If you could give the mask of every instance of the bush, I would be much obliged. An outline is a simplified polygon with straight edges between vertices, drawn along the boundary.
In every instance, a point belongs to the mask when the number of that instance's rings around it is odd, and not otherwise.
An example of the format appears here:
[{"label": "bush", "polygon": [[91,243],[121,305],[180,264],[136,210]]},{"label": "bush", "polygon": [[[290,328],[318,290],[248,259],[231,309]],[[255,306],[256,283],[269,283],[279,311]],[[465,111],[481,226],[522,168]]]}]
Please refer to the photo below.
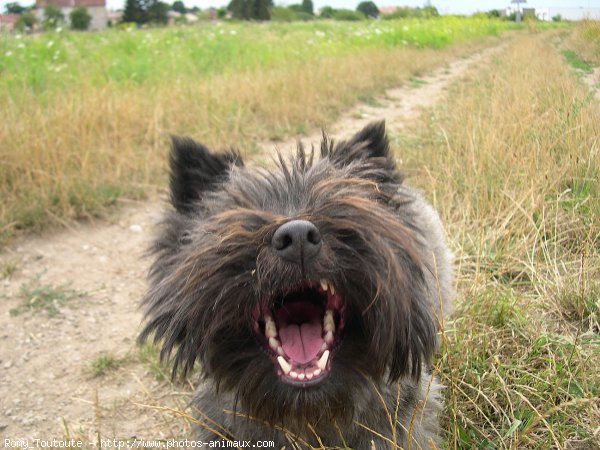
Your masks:
[{"label": "bush", "polygon": [[90,25],[92,18],[86,7],[81,6],[79,7],[75,7],[70,13],[70,24],[72,29],[77,30],[81,30],[83,31],[88,29]]},{"label": "bush", "polygon": [[33,12],[27,12],[20,15],[17,19],[15,23],[15,29],[20,32],[31,31],[35,26],[37,22],[37,18],[35,16]]},{"label": "bush", "polygon": [[273,7],[271,11],[271,20],[281,22],[306,21],[310,21],[315,20],[315,16],[299,9],[300,8],[295,8],[300,5],[292,5],[288,7]]},{"label": "bush", "polygon": [[173,23],[179,25],[187,25],[188,23],[187,17],[183,14],[182,15],[175,17]]},{"label": "bush", "polygon": [[388,20],[393,20],[395,19],[412,17],[417,18],[426,18],[437,17],[440,15],[436,7],[430,6],[426,6],[422,8],[418,7],[415,8],[411,7],[401,7],[392,13],[383,15],[382,18]]},{"label": "bush", "polygon": [[284,22],[290,22],[298,20],[296,12],[288,8],[284,7],[273,7],[271,11],[271,18],[273,21]]},{"label": "bush", "polygon": [[335,11],[334,8],[333,8],[329,6],[324,6],[324,7],[320,9],[319,16],[322,18],[333,18],[333,15]]},{"label": "bush", "polygon": [[51,5],[44,7],[44,18],[43,23],[44,29],[48,30],[57,28],[61,24],[64,22],[64,15],[58,7]]},{"label": "bush", "polygon": [[360,12],[345,9],[334,10],[332,18],[335,20],[344,21],[358,21],[366,19],[365,15]]},{"label": "bush", "polygon": [[315,20],[315,16],[306,12],[302,11],[303,12],[297,12],[296,15],[296,20],[303,21],[310,21]]}]

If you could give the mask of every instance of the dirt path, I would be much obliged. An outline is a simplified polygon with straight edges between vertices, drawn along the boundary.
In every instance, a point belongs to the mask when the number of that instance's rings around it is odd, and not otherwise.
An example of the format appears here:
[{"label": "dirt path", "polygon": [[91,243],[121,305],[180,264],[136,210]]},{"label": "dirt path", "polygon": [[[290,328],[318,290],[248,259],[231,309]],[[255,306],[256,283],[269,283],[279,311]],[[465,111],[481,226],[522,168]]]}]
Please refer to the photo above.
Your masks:
[{"label": "dirt path", "polygon": [[[135,344],[141,318],[137,305],[145,289],[145,277],[149,262],[143,255],[164,205],[163,201],[155,200],[141,203],[126,203],[113,218],[95,223],[76,224],[55,234],[29,238],[16,243],[0,255],[0,266],[6,278],[0,280],[0,435],[4,446],[4,439],[63,438],[68,436],[93,441],[99,437],[123,439],[137,437],[157,439],[183,435],[187,426],[186,421],[146,405],[157,405],[184,408],[191,388],[183,384],[173,385],[160,376],[160,369],[143,360]],[[390,90],[372,105],[357,105],[327,131],[333,137],[347,137],[372,120],[386,119],[390,131],[397,131],[420,115],[420,111],[435,104],[449,85],[500,48],[494,47],[457,61],[405,86]],[[54,316],[44,311],[29,309],[25,303],[39,304],[46,301],[49,308],[65,299]],[[102,376],[95,376],[89,365],[96,361],[98,373],[102,364],[117,363]],[[316,132],[303,141],[318,143],[321,134]],[[295,140],[276,144],[284,150],[295,146]],[[103,353],[110,356],[102,360],[99,356]],[[265,144],[265,148],[273,148],[274,144]]]}]

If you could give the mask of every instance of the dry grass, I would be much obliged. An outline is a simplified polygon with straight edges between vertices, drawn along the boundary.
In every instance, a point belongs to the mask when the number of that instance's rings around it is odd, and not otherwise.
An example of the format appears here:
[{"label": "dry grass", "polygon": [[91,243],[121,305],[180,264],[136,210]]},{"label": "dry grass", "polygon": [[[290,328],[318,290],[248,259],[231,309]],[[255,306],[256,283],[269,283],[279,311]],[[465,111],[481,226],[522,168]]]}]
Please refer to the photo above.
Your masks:
[{"label": "dry grass", "polygon": [[284,65],[198,77],[194,74],[183,75],[172,82],[109,84],[95,85],[93,80],[80,80],[70,89],[59,89],[56,95],[41,95],[35,90],[22,90],[17,101],[6,95],[1,115],[0,132],[2,167],[0,171],[0,243],[20,230],[38,230],[48,225],[97,214],[103,207],[116,203],[120,196],[140,197],[162,183],[168,134],[186,133],[210,145],[226,145],[232,142],[252,152],[251,142],[293,134],[325,124],[350,105],[442,63],[477,44],[464,44],[442,50],[403,48],[369,48],[349,54],[322,56],[308,65],[302,60],[292,61]]},{"label": "dry grass", "polygon": [[459,297],[456,313],[444,337],[444,350],[436,365],[446,389],[447,410],[444,419],[449,448],[523,449],[577,448],[600,449],[600,186],[600,107],[571,71],[547,34],[523,36],[492,62],[452,89],[448,98],[426,118],[421,130],[415,135],[396,136],[404,164],[440,210],[456,253],[459,267]]},{"label": "dry grass", "polygon": [[579,23],[568,40],[568,46],[585,60],[597,65],[600,64],[600,21],[587,20]]}]

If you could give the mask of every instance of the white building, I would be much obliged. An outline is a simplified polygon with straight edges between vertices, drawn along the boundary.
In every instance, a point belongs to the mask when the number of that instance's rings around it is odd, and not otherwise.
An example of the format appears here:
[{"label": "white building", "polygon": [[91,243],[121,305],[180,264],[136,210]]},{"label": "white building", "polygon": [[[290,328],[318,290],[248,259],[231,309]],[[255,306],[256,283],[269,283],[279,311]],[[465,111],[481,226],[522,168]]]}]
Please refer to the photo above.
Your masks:
[{"label": "white building", "polygon": [[559,8],[553,7],[548,8],[536,8],[535,12],[537,19],[545,21],[551,21],[553,17],[560,16],[561,20],[576,21],[588,19],[600,20],[600,8],[572,7]]}]

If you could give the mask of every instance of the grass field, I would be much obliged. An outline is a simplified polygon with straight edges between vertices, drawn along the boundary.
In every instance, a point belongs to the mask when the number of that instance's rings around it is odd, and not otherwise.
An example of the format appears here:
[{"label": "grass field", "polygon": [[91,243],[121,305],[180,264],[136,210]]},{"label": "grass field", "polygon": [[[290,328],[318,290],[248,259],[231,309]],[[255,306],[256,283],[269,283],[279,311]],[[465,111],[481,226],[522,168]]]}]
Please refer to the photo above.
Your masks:
[{"label": "grass field", "polygon": [[[573,30],[521,33],[488,63],[451,88],[444,100],[425,114],[419,124],[391,136],[393,148],[411,183],[421,187],[442,215],[457,260],[458,292],[456,312],[447,326],[435,368],[445,387],[446,407],[442,420],[448,449],[600,449],[600,125],[600,106],[576,69],[582,60],[586,71],[600,64],[600,37],[598,22],[585,22]],[[250,153],[253,140],[284,137],[328,123],[354,101],[369,99],[387,87],[404,81],[472,49],[472,38],[497,34],[510,27],[506,23],[460,19],[442,19],[438,21],[351,24],[235,25],[206,28],[116,31],[87,35],[64,33],[28,37],[2,36],[0,42],[0,221],[4,239],[21,230],[31,230],[96,213],[122,195],[141,195],[163,183],[168,133],[188,133],[211,144],[239,143]],[[28,305],[56,304],[72,295],[62,288],[22,289]],[[91,362],[89,370],[99,376],[119,364],[108,353]],[[163,376],[152,349],[143,348],[142,360]]]},{"label": "grass field", "polygon": [[0,158],[3,162],[0,171],[0,243],[19,230],[39,230],[48,225],[96,214],[123,195],[139,197],[161,183],[169,133],[187,133],[213,145],[237,144],[252,151],[251,143],[258,139],[277,138],[328,124],[339,112],[353,104],[447,60],[461,50],[453,45],[467,42],[514,28],[513,23],[476,19],[444,18],[426,21],[414,20],[358,23],[236,24],[144,30],[111,30],[100,33],[59,32],[33,36],[0,35]]},{"label": "grass field", "polygon": [[444,336],[444,350],[437,364],[443,384],[447,385],[445,425],[450,449],[515,449],[600,448],[600,231],[600,107],[587,86],[583,85],[558,47],[559,35],[524,35],[489,65],[447,93],[449,98],[429,113],[418,130],[395,137],[398,153],[412,174],[412,182],[421,185],[441,212],[459,262],[459,299],[455,316]]}]

